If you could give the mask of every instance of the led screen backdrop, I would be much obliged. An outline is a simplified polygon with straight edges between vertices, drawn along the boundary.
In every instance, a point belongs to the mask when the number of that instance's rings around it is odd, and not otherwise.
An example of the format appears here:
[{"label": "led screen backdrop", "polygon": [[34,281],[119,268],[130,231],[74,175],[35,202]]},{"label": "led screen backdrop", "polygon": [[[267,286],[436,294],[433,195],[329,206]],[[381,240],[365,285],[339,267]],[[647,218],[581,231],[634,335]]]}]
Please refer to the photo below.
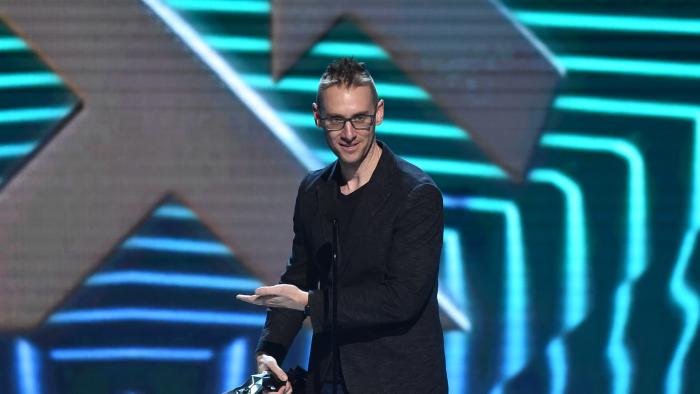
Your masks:
[{"label": "led screen backdrop", "polygon": [[[302,174],[334,160],[310,114],[319,76],[333,58],[350,54],[366,62],[386,103],[386,119],[376,132],[393,150],[430,173],[444,192],[446,219],[440,278],[440,299],[451,393],[700,393],[698,342],[700,249],[700,5],[688,2],[456,1],[420,2],[327,2],[327,9],[311,12],[316,1],[195,0],[0,0],[0,393],[218,393],[239,384],[255,367],[252,352],[264,318],[263,311],[235,302],[234,295],[277,280],[290,250],[292,202]],[[303,330],[284,364],[306,366],[310,334]],[[275,37],[275,25],[296,40]],[[303,9],[307,23],[291,17]]]}]

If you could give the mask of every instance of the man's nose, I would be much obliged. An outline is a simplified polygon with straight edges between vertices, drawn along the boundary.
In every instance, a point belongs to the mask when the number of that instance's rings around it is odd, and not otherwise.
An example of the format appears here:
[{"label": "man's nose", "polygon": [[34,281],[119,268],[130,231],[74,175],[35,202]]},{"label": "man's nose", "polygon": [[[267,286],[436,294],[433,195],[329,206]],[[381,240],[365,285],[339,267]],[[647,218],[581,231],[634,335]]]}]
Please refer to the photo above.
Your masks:
[{"label": "man's nose", "polygon": [[347,121],[346,121],[343,129],[342,130],[341,138],[345,140],[352,141],[356,136],[356,131],[352,125],[352,124],[349,120]]}]

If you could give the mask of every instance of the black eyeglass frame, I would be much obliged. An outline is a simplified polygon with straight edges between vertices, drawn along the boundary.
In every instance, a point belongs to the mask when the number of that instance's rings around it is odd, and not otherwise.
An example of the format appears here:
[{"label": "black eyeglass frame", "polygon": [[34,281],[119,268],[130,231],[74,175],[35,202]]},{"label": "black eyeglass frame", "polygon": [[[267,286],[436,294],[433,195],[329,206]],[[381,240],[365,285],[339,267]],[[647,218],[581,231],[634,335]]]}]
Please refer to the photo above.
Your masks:
[{"label": "black eyeglass frame", "polygon": [[[375,108],[375,113],[371,115],[365,114],[356,115],[350,118],[346,118],[341,116],[321,117],[318,118],[320,122],[333,118],[339,119],[342,118],[343,120],[342,126],[336,129],[330,129],[325,126],[318,126],[323,128],[328,131],[338,131],[343,129],[349,120],[351,124],[356,130],[369,130],[376,122],[376,106]],[[371,123],[366,127],[357,127],[351,119],[357,116],[367,116],[371,118]]]}]

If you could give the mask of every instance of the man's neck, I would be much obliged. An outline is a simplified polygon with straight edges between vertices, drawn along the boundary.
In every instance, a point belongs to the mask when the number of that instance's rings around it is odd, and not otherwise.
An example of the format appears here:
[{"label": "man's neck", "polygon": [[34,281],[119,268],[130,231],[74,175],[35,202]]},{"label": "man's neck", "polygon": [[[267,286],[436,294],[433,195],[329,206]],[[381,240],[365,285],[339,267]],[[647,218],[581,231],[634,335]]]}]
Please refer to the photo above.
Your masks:
[{"label": "man's neck", "polygon": [[343,194],[349,194],[361,187],[369,181],[373,173],[376,168],[382,153],[382,150],[375,140],[366,156],[359,165],[354,166],[340,162],[340,168],[344,179],[348,182],[340,188]]}]

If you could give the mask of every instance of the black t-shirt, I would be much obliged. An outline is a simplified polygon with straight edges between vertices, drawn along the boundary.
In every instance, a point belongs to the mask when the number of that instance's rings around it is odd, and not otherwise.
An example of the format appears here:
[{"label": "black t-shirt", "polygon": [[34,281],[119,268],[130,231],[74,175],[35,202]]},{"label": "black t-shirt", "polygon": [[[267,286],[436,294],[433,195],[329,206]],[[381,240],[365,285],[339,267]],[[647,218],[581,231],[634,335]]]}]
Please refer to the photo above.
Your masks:
[{"label": "black t-shirt", "polygon": [[[347,231],[351,224],[356,210],[365,193],[368,185],[372,180],[371,178],[368,182],[348,195],[341,193],[339,186],[336,192],[337,196],[337,216],[339,225],[341,257],[348,254],[347,245],[350,237]],[[330,382],[333,380],[332,369],[328,368],[324,377],[323,381]],[[338,185],[347,184],[338,170]],[[343,382],[342,371],[338,362],[336,366],[338,371],[338,376]],[[332,283],[331,276],[331,272],[329,269],[328,274],[328,283]],[[342,265],[347,262],[341,262]]]}]

